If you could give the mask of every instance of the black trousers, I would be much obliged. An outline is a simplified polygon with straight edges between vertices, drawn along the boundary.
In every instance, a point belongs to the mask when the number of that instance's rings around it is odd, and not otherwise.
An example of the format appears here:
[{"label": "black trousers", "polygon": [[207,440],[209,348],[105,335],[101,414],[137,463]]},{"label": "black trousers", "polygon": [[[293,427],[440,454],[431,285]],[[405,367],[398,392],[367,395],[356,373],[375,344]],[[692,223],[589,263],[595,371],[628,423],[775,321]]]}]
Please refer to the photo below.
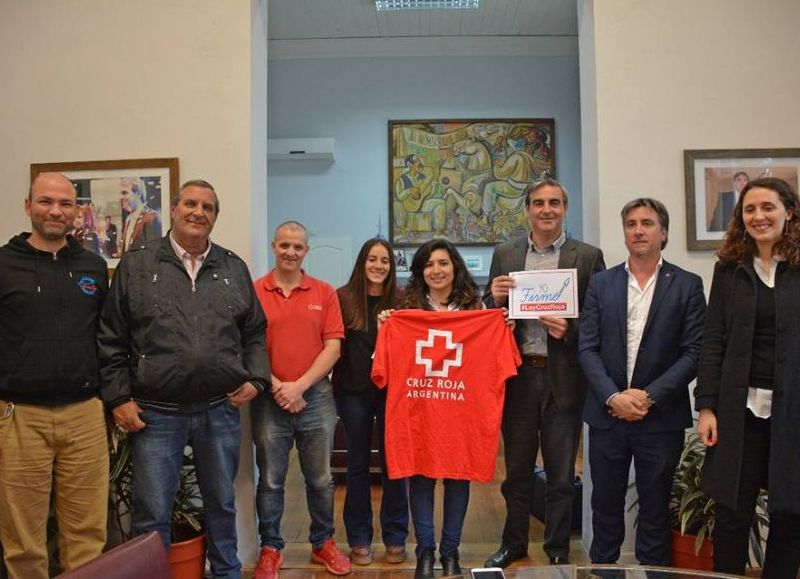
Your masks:
[{"label": "black trousers", "polygon": [[545,522],[544,550],[549,557],[568,558],[574,490],[574,466],[582,423],[580,410],[567,411],[557,406],[553,397],[547,369],[521,366],[517,377],[509,381],[506,388],[502,427],[505,448],[506,478],[501,487],[507,510],[502,540],[503,545],[518,553],[527,553],[532,481],[536,458],[540,445],[546,476]]},{"label": "black trousers", "polygon": [[[736,511],[718,502],[715,507],[716,522],[714,532],[714,570],[734,574],[744,574],[749,548],[749,533],[753,522],[756,501],[761,488],[768,487],[770,440],[770,420],[757,418],[747,409],[738,499],[738,507]],[[800,517],[778,513],[770,513],[770,520],[765,562],[762,579],[796,579],[800,565]]]},{"label": "black trousers", "polygon": [[635,557],[643,565],[669,565],[671,539],[669,515],[669,500],[674,472],[683,447],[684,431],[642,432],[636,423],[621,423],[614,429],[589,428],[589,455],[593,487],[591,496],[593,536],[590,553],[592,563],[617,563],[625,534],[624,511],[631,460],[634,464],[636,487],[639,499],[639,510],[636,530]]}]

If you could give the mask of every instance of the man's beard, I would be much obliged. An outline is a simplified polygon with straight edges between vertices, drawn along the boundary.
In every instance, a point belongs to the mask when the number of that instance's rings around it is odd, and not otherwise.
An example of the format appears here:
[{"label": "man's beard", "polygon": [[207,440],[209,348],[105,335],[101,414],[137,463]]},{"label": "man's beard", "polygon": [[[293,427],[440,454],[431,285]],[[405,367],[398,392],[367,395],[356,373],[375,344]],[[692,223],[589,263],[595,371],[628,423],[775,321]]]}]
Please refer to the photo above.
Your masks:
[{"label": "man's beard", "polygon": [[60,230],[49,229],[44,226],[46,222],[43,220],[32,220],[32,226],[39,236],[49,241],[59,241],[65,239],[66,236],[70,228],[64,222],[48,222],[51,223],[57,223],[62,226]]}]

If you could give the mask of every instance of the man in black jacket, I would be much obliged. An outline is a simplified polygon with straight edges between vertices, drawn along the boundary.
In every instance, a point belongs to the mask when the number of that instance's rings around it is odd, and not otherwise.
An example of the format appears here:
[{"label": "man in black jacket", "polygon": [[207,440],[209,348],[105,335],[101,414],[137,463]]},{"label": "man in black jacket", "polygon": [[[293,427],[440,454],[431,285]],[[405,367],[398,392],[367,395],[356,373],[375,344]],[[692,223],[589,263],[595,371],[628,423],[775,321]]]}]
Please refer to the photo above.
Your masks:
[{"label": "man in black jacket", "polygon": [[105,544],[108,485],[108,454],[103,406],[98,397],[96,334],[99,314],[107,292],[107,267],[104,259],[83,249],[68,233],[78,210],[75,187],[65,176],[54,173],[40,173],[32,183],[25,206],[33,231],[16,236],[0,250],[0,541],[3,545],[8,572],[12,578],[43,579],[48,577],[46,532],[52,486],[54,488],[62,569],[73,569],[99,556]]},{"label": "man in black jacket", "polygon": [[220,210],[217,196],[211,184],[200,180],[185,182],[171,206],[172,230],[164,237],[127,251],[116,272],[107,304],[102,313],[100,336],[102,397],[112,409],[116,425],[132,434],[134,505],[132,520],[134,535],[157,530],[169,549],[171,508],[176,493],[185,445],[192,445],[199,487],[204,500],[209,559],[214,578],[240,578],[242,567],[237,555],[234,495],[234,479],[238,468],[240,437],[239,408],[268,387],[270,372],[264,347],[266,322],[245,263],[238,256],[208,240]]}]

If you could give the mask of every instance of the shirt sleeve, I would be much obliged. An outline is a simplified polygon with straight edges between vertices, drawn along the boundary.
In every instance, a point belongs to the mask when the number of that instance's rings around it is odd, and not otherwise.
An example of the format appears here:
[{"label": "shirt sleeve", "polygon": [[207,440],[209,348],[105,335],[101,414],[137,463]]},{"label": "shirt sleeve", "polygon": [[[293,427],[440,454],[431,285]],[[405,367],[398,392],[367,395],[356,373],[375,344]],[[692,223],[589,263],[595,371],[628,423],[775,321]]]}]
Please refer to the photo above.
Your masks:
[{"label": "shirt sleeve", "polygon": [[522,361],[516,341],[514,337],[513,331],[510,326],[506,325],[505,321],[501,313],[499,322],[502,326],[501,355],[498,360],[500,377],[505,380],[518,375],[517,368],[521,365]]},{"label": "shirt sleeve", "polygon": [[389,369],[389,357],[387,352],[389,341],[388,334],[390,330],[391,318],[383,324],[378,332],[374,354],[371,373],[371,378],[374,384],[379,388],[383,388],[388,385]]},{"label": "shirt sleeve", "polygon": [[328,288],[328,292],[325,302],[325,317],[322,335],[323,341],[331,339],[344,339],[345,335],[342,314],[337,294],[333,288]]}]

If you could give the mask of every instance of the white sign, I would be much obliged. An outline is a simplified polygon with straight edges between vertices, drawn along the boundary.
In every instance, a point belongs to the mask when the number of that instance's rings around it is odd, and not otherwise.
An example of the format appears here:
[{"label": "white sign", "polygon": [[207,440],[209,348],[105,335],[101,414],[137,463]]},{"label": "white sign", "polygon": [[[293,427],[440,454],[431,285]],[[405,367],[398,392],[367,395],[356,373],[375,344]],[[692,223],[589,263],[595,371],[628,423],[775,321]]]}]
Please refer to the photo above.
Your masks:
[{"label": "white sign", "polygon": [[508,274],[515,280],[515,286],[509,292],[509,317],[515,319],[534,319],[543,316],[552,316],[564,318],[577,318],[579,314],[578,309],[577,269],[555,269],[553,270],[543,270],[512,272]]}]

